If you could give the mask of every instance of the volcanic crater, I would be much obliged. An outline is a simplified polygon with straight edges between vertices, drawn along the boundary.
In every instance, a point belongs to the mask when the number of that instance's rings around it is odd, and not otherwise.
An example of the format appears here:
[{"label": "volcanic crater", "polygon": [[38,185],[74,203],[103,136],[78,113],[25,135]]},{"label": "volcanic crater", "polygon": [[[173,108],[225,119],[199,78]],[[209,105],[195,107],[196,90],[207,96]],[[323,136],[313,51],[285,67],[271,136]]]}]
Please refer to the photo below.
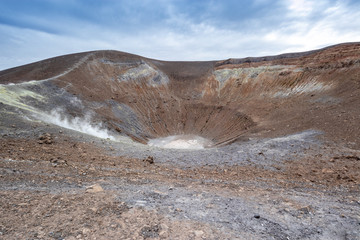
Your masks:
[{"label": "volcanic crater", "polygon": [[[167,62],[149,59],[116,51],[100,51],[75,54],[59,57],[1,72],[0,81],[4,83],[19,83],[15,86],[3,85],[2,102],[6,104],[10,101],[7,97],[15,92],[20,93],[18,100],[21,104],[30,105],[34,111],[48,111],[55,107],[62,108],[64,114],[75,116],[83,116],[88,111],[95,113],[95,121],[101,121],[109,130],[128,136],[138,142],[147,143],[149,139],[178,135],[190,135],[199,136],[209,140],[215,146],[227,144],[235,141],[252,129],[256,131],[267,126],[293,119],[296,123],[296,116],[284,114],[277,120],[276,115],[285,104],[301,104],[295,115],[309,114],[312,104],[317,101],[330,102],[340,98],[332,93],[346,85],[353,85],[352,76],[356,77],[358,61],[356,54],[358,50],[357,44],[339,46],[327,49],[296,54],[296,59],[290,53],[274,57],[238,59],[230,59],[225,61],[201,62]],[[348,79],[340,79],[338,76],[346,71]],[[290,128],[300,130],[293,121]],[[338,47],[342,49],[341,57],[337,52]],[[40,93],[41,97],[36,96]]]},{"label": "volcanic crater", "polygon": [[[146,238],[145,229],[156,238],[165,238],[159,233],[165,230],[167,238],[175,238],[199,234],[210,239],[242,237],[249,239],[263,239],[271,236],[275,239],[325,239],[359,235],[359,206],[352,197],[359,196],[360,102],[360,43],[345,43],[313,51],[272,56],[197,62],[173,62],[156,60],[117,51],[94,51],[61,56],[6,70],[0,72],[1,150],[2,183],[0,188],[6,209],[1,214],[11,221],[10,212],[15,210],[8,203],[7,193],[21,195],[25,192],[35,200],[47,201],[46,196],[60,196],[70,202],[78,212],[83,210],[69,193],[80,196],[90,184],[102,184],[101,192],[115,194],[115,198],[103,198],[112,206],[119,201],[126,205],[121,211],[127,212],[121,219],[117,214],[107,213],[113,221],[124,221],[118,230],[105,226],[83,236],[95,236],[107,228],[107,237],[136,233],[139,238]],[[1,221],[0,231],[15,238],[17,232],[30,237],[17,227]],[[62,237],[75,235],[65,221],[59,231]],[[55,218],[42,223],[48,231],[51,225]],[[129,226],[125,219],[136,219],[140,221]],[[95,223],[104,225],[99,218],[90,214]],[[89,199],[98,205],[100,194]],[[36,228],[36,223],[30,223],[27,230]],[[282,191],[283,195],[279,196],[270,189]],[[22,212],[24,218],[29,218],[28,213]],[[40,191],[42,198],[33,192]],[[332,214],[325,213],[329,207]],[[81,222],[75,227],[82,228]]]}]

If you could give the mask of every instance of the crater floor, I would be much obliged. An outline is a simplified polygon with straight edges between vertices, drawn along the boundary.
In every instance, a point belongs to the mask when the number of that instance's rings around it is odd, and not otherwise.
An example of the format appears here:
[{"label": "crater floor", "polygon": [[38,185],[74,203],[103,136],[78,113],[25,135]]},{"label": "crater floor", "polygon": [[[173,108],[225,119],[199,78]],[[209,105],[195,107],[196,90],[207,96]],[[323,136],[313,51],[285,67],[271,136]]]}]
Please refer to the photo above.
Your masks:
[{"label": "crater floor", "polygon": [[360,239],[360,137],[360,43],[347,43],[309,52],[258,58],[235,59],[213,62],[165,62],[114,51],[102,51],[82,53],[58,57],[0,72],[0,215],[0,236],[6,239],[284,239]]}]

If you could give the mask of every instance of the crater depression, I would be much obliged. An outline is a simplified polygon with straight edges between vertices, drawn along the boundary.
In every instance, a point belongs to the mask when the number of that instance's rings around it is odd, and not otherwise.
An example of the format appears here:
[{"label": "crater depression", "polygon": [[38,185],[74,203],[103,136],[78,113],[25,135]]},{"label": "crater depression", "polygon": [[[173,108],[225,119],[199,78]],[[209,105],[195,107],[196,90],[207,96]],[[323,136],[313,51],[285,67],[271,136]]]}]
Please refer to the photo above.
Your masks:
[{"label": "crater depression", "polygon": [[[16,108],[29,117],[43,120],[56,124],[64,120],[69,121],[63,126],[85,131],[84,127],[71,127],[71,123],[84,117],[89,125],[99,126],[107,132],[105,135],[99,133],[100,137],[111,135],[112,139],[123,136],[144,144],[150,142],[153,146],[156,138],[169,142],[172,136],[194,136],[205,139],[204,147],[213,147],[229,144],[250,134],[259,133],[264,136],[273,136],[304,131],[312,127],[328,133],[328,128],[319,122],[314,115],[314,104],[326,107],[344,101],[342,95],[358,83],[353,80],[358,73],[359,60],[357,56],[360,44],[346,44],[315,51],[259,58],[233,59],[222,61],[198,62],[168,62],[155,60],[116,51],[100,51],[75,54],[58,57],[0,72],[0,100],[3,105]],[[338,136],[336,127],[329,135]],[[194,139],[186,143],[182,142],[184,146],[198,141]],[[319,112],[320,118],[326,118],[327,113]],[[339,77],[346,73],[347,79]],[[58,119],[53,121],[55,111]],[[341,48],[341,56],[337,53]],[[360,142],[354,138],[355,144]]]},{"label": "crater depression", "polygon": [[68,239],[96,237],[107,239],[201,239],[359,239],[360,132],[360,43],[345,43],[309,52],[284,54],[275,56],[200,62],[166,62],[115,51],[96,51],[61,56],[6,70],[0,72],[0,214],[0,235],[7,239]]}]

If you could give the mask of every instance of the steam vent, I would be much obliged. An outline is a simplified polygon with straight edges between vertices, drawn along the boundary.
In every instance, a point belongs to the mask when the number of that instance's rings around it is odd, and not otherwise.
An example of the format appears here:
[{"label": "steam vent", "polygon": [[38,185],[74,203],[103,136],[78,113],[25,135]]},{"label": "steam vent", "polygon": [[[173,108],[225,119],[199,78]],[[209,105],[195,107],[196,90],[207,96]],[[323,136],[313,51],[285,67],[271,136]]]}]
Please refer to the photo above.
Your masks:
[{"label": "steam vent", "polygon": [[[116,240],[120,235],[128,239],[359,239],[360,134],[360,43],[345,43],[313,51],[272,56],[197,62],[173,62],[156,60],[117,51],[94,51],[61,56],[6,70],[0,71],[0,214],[4,220],[0,222],[0,232],[6,239],[44,239],[48,237],[56,239],[88,239],[93,235]],[[27,218],[26,225],[15,225]]]}]

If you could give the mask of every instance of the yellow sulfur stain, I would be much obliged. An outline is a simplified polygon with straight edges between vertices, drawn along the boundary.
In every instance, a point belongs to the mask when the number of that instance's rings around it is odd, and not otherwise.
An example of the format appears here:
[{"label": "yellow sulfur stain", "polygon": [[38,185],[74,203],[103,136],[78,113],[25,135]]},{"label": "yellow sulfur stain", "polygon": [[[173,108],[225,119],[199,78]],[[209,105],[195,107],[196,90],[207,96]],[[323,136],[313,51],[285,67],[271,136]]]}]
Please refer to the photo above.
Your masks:
[{"label": "yellow sulfur stain", "polygon": [[0,102],[7,105],[19,108],[25,110],[37,113],[38,112],[40,112],[35,108],[24,103],[22,100],[25,97],[30,97],[35,99],[38,101],[44,101],[45,99],[44,97],[38,94],[23,88],[21,83],[17,85],[0,85]]}]

